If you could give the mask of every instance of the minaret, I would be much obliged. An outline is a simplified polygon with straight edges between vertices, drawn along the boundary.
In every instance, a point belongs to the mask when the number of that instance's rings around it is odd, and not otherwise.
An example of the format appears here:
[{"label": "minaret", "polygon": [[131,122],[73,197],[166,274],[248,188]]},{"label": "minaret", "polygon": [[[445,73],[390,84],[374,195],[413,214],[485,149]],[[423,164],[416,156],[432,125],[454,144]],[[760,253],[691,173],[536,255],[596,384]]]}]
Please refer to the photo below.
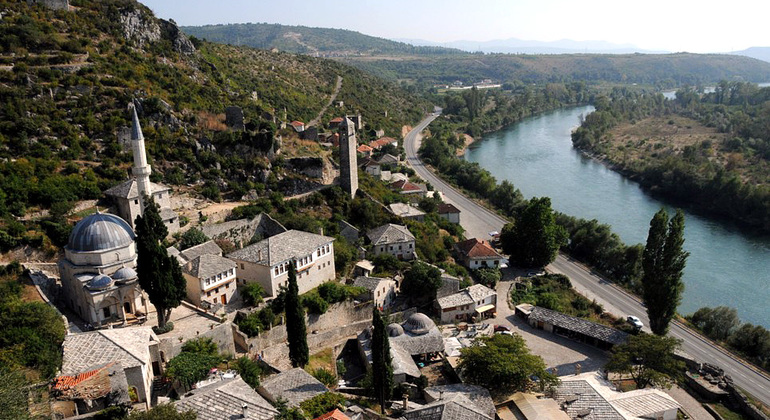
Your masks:
[{"label": "minaret", "polygon": [[132,172],[136,178],[138,190],[141,198],[145,195],[150,196],[151,192],[149,177],[151,173],[151,167],[147,162],[144,139],[143,135],[136,111],[135,106],[131,106],[132,110],[132,115],[133,121],[131,133],[131,142],[133,153],[134,165]]},{"label": "minaret", "polygon": [[357,143],[354,123],[345,116],[339,130],[340,140],[339,146],[340,154],[340,187],[353,198],[358,188],[357,147]]}]

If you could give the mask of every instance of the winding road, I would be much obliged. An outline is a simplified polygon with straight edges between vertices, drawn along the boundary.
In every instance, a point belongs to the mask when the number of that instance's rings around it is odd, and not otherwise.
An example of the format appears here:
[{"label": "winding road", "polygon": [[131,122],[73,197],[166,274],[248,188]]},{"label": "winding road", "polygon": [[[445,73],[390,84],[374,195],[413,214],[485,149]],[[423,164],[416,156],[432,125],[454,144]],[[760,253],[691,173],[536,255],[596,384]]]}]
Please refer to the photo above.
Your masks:
[{"label": "winding road", "polygon": [[[454,205],[461,211],[461,223],[468,237],[488,238],[491,231],[501,231],[506,220],[468,198],[442,180],[423,164],[417,154],[422,133],[432,121],[440,115],[439,109],[418,124],[404,139],[407,161],[417,174],[445,196],[443,200]],[[721,367],[731,376],[735,384],[766,404],[770,406],[770,376],[737,358],[707,339],[679,323],[675,321],[671,326],[669,335],[682,340],[681,350],[700,362],[707,362]],[[607,311],[621,317],[636,315],[647,325],[649,324],[645,309],[640,300],[565,255],[561,254],[546,268],[550,271],[567,275],[577,291],[602,304]]]}]

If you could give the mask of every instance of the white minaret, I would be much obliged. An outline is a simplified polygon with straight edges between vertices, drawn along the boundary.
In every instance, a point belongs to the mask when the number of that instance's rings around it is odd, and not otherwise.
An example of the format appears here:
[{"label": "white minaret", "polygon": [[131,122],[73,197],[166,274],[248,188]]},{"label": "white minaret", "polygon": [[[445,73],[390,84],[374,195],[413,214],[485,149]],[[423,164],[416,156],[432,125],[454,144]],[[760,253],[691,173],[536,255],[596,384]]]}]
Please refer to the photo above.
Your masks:
[{"label": "white minaret", "polygon": [[136,178],[138,190],[141,198],[145,195],[150,196],[151,192],[149,177],[151,173],[151,168],[147,162],[144,139],[136,111],[135,106],[131,105],[133,122],[131,133],[131,142],[133,153],[134,165],[132,172]]}]

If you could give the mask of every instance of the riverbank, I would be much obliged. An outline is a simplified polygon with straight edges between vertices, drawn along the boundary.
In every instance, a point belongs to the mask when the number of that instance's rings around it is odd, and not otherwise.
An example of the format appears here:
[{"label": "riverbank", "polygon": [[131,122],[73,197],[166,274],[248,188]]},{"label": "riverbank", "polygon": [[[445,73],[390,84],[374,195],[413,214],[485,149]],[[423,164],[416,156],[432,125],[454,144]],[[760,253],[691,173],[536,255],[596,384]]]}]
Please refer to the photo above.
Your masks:
[{"label": "riverbank", "polygon": [[463,137],[464,135],[464,142],[461,148],[459,148],[456,152],[456,156],[458,157],[462,157],[465,153],[469,146],[475,142],[476,140],[471,136],[467,134],[462,134]]}]

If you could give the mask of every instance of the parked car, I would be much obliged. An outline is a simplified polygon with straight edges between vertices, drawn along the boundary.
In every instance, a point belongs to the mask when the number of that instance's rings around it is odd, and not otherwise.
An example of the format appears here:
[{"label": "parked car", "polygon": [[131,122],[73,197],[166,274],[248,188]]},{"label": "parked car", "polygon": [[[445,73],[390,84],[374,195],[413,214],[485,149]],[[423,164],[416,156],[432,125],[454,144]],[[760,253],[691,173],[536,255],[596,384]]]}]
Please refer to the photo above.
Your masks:
[{"label": "parked car", "polygon": [[506,326],[502,325],[494,325],[494,330],[495,332],[510,331],[510,328]]},{"label": "parked car", "polygon": [[541,270],[539,271],[532,271],[527,273],[527,277],[533,277],[542,276],[546,274],[545,271]]},{"label": "parked car", "polygon": [[633,326],[636,330],[641,330],[644,326],[642,322],[639,318],[635,316],[629,315],[626,321]]}]

